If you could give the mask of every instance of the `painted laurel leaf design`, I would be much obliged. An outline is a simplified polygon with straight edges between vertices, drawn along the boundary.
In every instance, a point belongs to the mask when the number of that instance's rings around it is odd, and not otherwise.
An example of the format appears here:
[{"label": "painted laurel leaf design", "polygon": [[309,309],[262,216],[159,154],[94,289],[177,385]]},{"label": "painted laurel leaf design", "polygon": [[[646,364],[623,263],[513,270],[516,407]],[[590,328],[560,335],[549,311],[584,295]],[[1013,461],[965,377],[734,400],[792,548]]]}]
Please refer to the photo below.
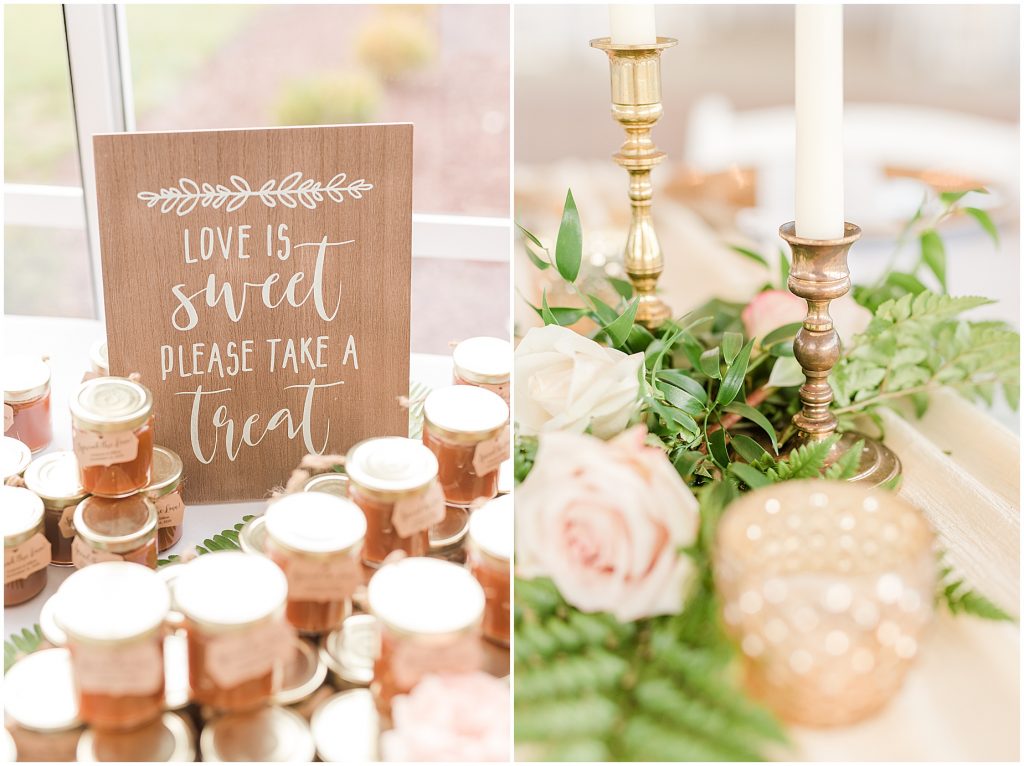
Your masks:
[{"label": "painted laurel leaf design", "polygon": [[136,196],[150,208],[158,208],[162,214],[173,212],[179,216],[185,216],[199,206],[232,212],[244,206],[249,199],[257,198],[269,208],[279,205],[289,208],[304,207],[312,210],[327,199],[337,203],[343,203],[346,197],[357,200],[362,199],[364,193],[375,187],[364,179],[349,181],[346,173],[338,173],[325,184],[312,178],[303,179],[303,173],[296,171],[279,180],[271,179],[254,189],[244,177],[231,175],[227,184],[198,183],[190,178],[180,178],[177,186],[162,188],[157,192],[143,191]]}]

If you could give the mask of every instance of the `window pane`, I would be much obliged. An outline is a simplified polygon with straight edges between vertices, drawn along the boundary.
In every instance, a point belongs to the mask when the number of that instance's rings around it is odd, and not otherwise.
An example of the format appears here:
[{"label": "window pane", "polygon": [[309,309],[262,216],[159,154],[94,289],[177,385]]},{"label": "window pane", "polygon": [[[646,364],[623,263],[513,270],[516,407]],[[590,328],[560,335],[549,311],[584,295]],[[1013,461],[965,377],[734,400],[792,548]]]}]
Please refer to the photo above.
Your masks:
[{"label": "window pane", "polygon": [[4,247],[4,261],[5,281],[4,289],[5,313],[12,314],[90,318],[95,317],[85,230],[49,229],[11,225],[5,226]]},{"label": "window pane", "polygon": [[81,185],[62,11],[60,5],[7,5],[4,10],[4,67],[5,181],[10,183]]},{"label": "window pane", "polygon": [[373,6],[343,5],[183,6],[130,4],[126,8],[137,126],[141,130],[230,128],[356,122],[411,121],[416,125],[414,199],[417,212],[507,216],[508,207],[508,8],[500,6]]}]

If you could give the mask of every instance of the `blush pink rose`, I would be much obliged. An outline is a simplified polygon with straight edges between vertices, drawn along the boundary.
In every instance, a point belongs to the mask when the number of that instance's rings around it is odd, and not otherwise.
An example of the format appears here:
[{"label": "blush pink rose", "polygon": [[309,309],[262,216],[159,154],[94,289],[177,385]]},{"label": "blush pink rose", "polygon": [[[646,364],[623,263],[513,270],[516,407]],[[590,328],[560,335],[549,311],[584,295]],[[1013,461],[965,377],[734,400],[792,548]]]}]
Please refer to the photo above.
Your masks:
[{"label": "blush pink rose", "polygon": [[[758,294],[742,311],[741,316],[747,338],[761,339],[773,330],[791,323],[802,322],[807,312],[807,302],[787,290],[767,290]],[[844,342],[849,342],[853,337],[866,329],[872,317],[871,311],[858,304],[851,296],[847,295],[831,303],[829,312],[832,317],[835,328]]]},{"label": "blush pink rose", "polygon": [[541,434],[533,470],[516,492],[517,571],[524,577],[549,576],[569,603],[585,612],[608,611],[622,622],[681,611],[695,571],[694,563],[681,549],[695,543],[699,526],[698,503],[660,448],[645,445],[646,430],[641,426],[630,429],[606,443],[592,436],[560,432]]},{"label": "blush pink rose", "polygon": [[409,694],[396,696],[391,704],[394,728],[381,735],[381,751],[384,761],[422,762],[510,761],[510,690],[507,683],[484,672],[471,673],[426,676]]}]

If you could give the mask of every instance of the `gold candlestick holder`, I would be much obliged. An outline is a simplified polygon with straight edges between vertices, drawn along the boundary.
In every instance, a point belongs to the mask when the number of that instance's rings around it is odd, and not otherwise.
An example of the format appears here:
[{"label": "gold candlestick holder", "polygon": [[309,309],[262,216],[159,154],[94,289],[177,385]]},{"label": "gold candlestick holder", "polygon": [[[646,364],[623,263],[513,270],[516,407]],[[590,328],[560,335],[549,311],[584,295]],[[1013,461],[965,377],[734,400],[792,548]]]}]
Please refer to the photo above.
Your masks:
[{"label": "gold candlestick holder", "polygon": [[651,171],[666,155],[656,148],[651,137],[652,128],[662,115],[660,65],[661,51],[677,44],[674,38],[658,37],[656,43],[643,45],[621,45],[612,43],[610,38],[600,38],[589,41],[591,46],[606,52],[610,62],[612,115],[625,129],[626,139],[614,157],[615,161],[628,172],[632,217],[625,247],[624,267],[639,300],[635,319],[648,329],[655,329],[671,316],[670,308],[656,295],[656,286],[663,269],[663,257],[651,216],[653,190],[650,178]]},{"label": "gold candlestick holder", "polygon": [[[805,381],[799,391],[802,408],[792,419],[797,431],[789,445],[791,449],[810,442],[824,440],[836,432],[837,418],[829,409],[834,395],[827,379],[841,355],[840,341],[829,312],[830,303],[848,293],[851,287],[848,263],[848,251],[861,234],[860,227],[846,222],[844,238],[820,241],[796,236],[794,221],[780,227],[780,235],[790,246],[793,258],[787,287],[792,293],[807,301],[808,311],[801,328],[794,341],[794,354],[805,375]],[[845,432],[832,449],[827,461],[829,465],[860,440],[864,442],[858,472],[851,480],[876,487],[892,480],[901,473],[901,463],[896,454],[879,442],[854,432]]]}]

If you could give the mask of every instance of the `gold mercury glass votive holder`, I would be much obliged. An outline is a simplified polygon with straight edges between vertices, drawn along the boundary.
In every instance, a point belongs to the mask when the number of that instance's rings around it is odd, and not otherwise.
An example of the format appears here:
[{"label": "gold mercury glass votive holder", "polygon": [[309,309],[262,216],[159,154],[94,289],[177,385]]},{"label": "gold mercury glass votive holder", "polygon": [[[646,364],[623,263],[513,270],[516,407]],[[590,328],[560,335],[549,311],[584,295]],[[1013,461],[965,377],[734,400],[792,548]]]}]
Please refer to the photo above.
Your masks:
[{"label": "gold mercury glass votive holder", "polygon": [[917,650],[922,632],[932,616],[937,563],[933,549],[933,533],[920,511],[887,490],[827,480],[790,481],[756,490],[735,501],[724,514],[717,531],[714,551],[715,579],[722,594],[725,626],[741,646],[748,688],[787,721],[812,726],[832,726],[858,722],[879,710],[898,690]]}]

